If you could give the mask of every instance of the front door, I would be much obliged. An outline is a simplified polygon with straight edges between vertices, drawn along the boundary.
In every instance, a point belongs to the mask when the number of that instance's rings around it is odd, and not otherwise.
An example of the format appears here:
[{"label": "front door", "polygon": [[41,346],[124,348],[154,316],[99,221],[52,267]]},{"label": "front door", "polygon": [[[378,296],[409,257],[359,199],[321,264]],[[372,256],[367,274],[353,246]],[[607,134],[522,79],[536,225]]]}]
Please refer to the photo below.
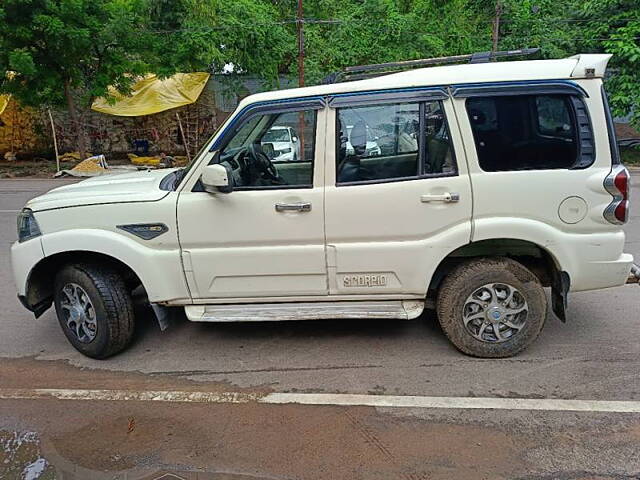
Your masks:
[{"label": "front door", "polygon": [[214,160],[230,168],[236,185],[230,194],[209,194],[197,188],[181,192],[178,202],[178,225],[186,277],[194,299],[214,299],[316,296],[328,294],[324,236],[324,195],[323,190],[324,144],[315,139],[324,139],[324,110],[310,108],[297,110],[278,103],[277,110],[262,109],[254,115],[242,117],[233,134],[226,138]]},{"label": "front door", "polygon": [[336,130],[327,149],[326,225],[327,255],[331,295],[379,295],[424,298],[432,275],[441,260],[458,247],[470,242],[471,232],[472,197],[469,177],[452,107],[444,91],[408,92],[409,98],[388,94],[353,97],[353,104],[348,96],[329,103],[336,108],[329,110]]}]

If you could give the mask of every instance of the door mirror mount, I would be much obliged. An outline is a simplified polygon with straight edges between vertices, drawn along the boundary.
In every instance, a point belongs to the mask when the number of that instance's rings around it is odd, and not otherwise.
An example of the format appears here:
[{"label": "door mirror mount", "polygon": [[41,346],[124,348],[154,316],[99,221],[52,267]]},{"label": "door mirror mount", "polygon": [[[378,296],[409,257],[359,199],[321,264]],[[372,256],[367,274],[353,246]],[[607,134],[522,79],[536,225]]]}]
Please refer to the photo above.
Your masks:
[{"label": "door mirror mount", "polygon": [[219,193],[231,193],[233,190],[233,180],[231,175],[227,168],[220,164],[213,164],[205,167],[201,176],[201,180],[203,187],[206,192],[214,194]]}]

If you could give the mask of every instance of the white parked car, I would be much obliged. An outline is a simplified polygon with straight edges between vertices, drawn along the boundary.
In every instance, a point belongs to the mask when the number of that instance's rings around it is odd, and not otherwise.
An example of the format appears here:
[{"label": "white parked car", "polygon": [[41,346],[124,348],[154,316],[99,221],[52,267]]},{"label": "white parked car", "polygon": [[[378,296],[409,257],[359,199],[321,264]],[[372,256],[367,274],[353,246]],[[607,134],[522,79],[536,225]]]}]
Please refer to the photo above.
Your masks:
[{"label": "white parked car", "polygon": [[[370,130],[367,126],[364,131],[366,132],[365,149],[363,156],[368,157],[381,155],[381,150],[375,139],[375,137],[371,134]],[[356,152],[355,151],[351,140],[353,129],[353,125],[349,125],[347,128],[346,153],[352,155]],[[358,129],[356,129],[356,133],[358,133]],[[358,140],[354,140],[355,142],[360,141]]]},{"label": "white parked car", "polygon": [[[630,255],[623,252],[625,237],[622,227],[629,217],[629,174],[620,161],[602,80],[610,55],[588,54],[564,59],[451,65],[417,69],[369,79],[258,94],[245,98],[199,156],[186,168],[100,177],[57,188],[28,202],[18,217],[19,240],[12,246],[13,271],[20,301],[38,317],[54,304],[61,327],[73,346],[86,355],[102,359],[123,350],[131,340],[135,322],[131,292],[142,287],[163,326],[168,308],[181,308],[192,322],[218,322],[358,318],[412,319],[421,315],[426,304],[434,302],[443,331],[461,352],[480,357],[507,357],[522,351],[538,336],[548,315],[544,287],[550,287],[553,311],[563,321],[569,293],[613,287],[637,281],[640,274]],[[262,145],[276,130],[272,125],[302,125],[298,162],[272,163]],[[389,132],[380,155],[368,156],[367,128]],[[419,128],[409,133],[384,127],[396,118]],[[342,139],[341,126],[353,125],[348,149]],[[404,148],[403,134],[417,141],[417,150]]]},{"label": "white parked car", "polygon": [[299,141],[298,137],[296,136],[292,127],[284,126],[272,126],[262,138],[260,143],[264,148],[268,143],[273,150],[272,155],[269,155],[271,159],[278,162],[291,161],[296,161],[300,158]]}]

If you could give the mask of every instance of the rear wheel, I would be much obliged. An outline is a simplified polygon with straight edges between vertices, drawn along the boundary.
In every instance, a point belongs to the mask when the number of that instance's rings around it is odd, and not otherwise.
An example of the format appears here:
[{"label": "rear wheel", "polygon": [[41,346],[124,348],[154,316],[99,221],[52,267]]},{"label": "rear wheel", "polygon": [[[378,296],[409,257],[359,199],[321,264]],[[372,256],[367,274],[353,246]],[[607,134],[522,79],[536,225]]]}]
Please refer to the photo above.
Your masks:
[{"label": "rear wheel", "polygon": [[443,281],[438,294],[437,307],[438,317],[443,330],[452,343],[461,351],[469,355],[486,358],[496,358],[513,356],[522,351],[536,339],[543,327],[547,317],[547,299],[539,279],[529,270],[521,264],[509,258],[484,258],[471,260],[460,265],[451,271]]},{"label": "rear wheel", "polygon": [[54,296],[56,313],[63,331],[70,342],[78,351],[91,358],[102,359],[122,351],[131,341],[134,328],[134,312],[130,294],[121,276],[112,268],[88,264],[75,264],[64,267],[55,277]]}]

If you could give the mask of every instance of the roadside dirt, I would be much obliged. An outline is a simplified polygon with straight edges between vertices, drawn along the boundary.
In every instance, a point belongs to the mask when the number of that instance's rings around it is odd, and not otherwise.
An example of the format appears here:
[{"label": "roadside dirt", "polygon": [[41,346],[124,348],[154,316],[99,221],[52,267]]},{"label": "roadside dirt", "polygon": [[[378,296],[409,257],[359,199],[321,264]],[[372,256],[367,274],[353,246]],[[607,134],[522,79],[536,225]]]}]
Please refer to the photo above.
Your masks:
[{"label": "roadside dirt", "polygon": [[[640,440],[640,418],[620,416],[615,423],[602,417],[591,429],[576,415],[569,414],[569,421],[544,420],[541,413],[523,412],[511,417],[500,412],[487,412],[487,417],[470,417],[463,412],[383,411],[366,407],[328,407],[295,405],[233,404],[196,404],[128,401],[101,402],[56,400],[0,400],[0,440],[19,437],[31,439],[7,464],[1,463],[11,454],[0,450],[0,479],[21,479],[25,468],[43,467],[40,479],[158,479],[166,471],[178,476],[167,478],[228,479],[436,480],[445,479],[616,479],[614,462],[637,462]],[[137,373],[118,373],[75,368],[61,362],[39,361],[26,358],[0,360],[0,388],[67,388],[170,389],[218,391],[243,389],[227,384],[190,381],[169,376],[150,376]],[[566,465],[572,457],[584,466],[568,470]],[[609,462],[610,470],[598,470],[599,461]]]}]

